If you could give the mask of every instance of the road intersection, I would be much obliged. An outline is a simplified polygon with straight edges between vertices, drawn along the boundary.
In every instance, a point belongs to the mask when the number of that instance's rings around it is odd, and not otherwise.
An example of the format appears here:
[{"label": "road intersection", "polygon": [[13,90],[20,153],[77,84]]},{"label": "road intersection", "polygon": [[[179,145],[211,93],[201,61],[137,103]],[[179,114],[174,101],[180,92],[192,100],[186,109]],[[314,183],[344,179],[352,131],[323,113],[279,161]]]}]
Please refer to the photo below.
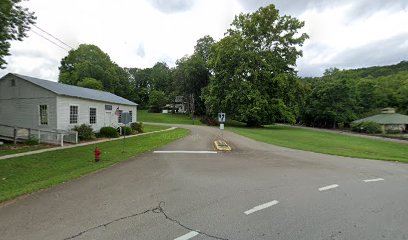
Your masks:
[{"label": "road intersection", "polygon": [[175,239],[181,240],[192,239],[343,239],[408,239],[408,187],[408,165],[399,163],[341,157],[289,149],[258,142],[229,132],[224,133],[233,150],[229,152],[214,152],[213,141],[218,132],[215,128],[200,126],[182,126],[191,130],[192,135],[151,152],[93,174],[25,197],[0,207],[0,239]]}]

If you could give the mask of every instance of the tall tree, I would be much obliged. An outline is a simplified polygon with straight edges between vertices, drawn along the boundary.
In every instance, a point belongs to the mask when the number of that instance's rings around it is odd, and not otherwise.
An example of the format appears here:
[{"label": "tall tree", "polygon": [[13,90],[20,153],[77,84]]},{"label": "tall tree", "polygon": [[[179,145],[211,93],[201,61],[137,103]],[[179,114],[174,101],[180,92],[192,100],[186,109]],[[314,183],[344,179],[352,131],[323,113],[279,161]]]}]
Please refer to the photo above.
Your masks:
[{"label": "tall tree", "polygon": [[197,42],[194,48],[194,54],[201,56],[206,63],[208,63],[211,49],[215,42],[213,38],[211,36],[207,35],[197,40]]},{"label": "tall tree", "polygon": [[78,82],[78,86],[92,89],[99,90],[103,90],[103,86],[101,82],[93,78],[87,78],[89,77],[85,78],[82,81]]},{"label": "tall tree", "polygon": [[82,44],[76,49],[70,51],[68,55],[61,60],[59,79],[60,82],[69,84],[76,85],[84,79],[87,78],[93,78],[101,82],[103,86],[103,90],[111,92],[123,97],[128,97],[132,89],[131,88],[129,82],[129,76],[124,69],[120,67],[110,59],[109,55],[104,52],[98,47],[94,45]]},{"label": "tall tree", "polygon": [[295,122],[298,103],[292,102],[295,97],[288,97],[288,94],[293,94],[297,91],[287,91],[297,87],[297,77],[294,69],[297,58],[301,56],[302,52],[299,48],[308,37],[307,34],[301,34],[297,32],[304,26],[304,22],[290,16],[281,16],[273,4],[266,7],[262,7],[255,12],[236,16],[225,37],[215,44],[211,52],[209,62],[213,73],[205,95],[205,100],[209,113],[213,115],[220,111],[224,111],[237,120],[245,122],[249,125],[258,125],[270,123],[276,121]]},{"label": "tall tree", "polygon": [[18,4],[20,4],[21,0],[2,0],[0,3],[0,68],[5,68],[6,63],[5,56],[9,55],[10,41],[13,40],[17,40],[21,41],[27,36],[26,33],[30,28],[30,25],[35,23],[36,18],[33,12],[31,12],[26,8],[24,8]]},{"label": "tall tree", "polygon": [[152,86],[152,89],[160,91],[167,93],[170,91],[171,83],[171,71],[167,64],[164,62],[158,62],[151,68],[150,77]]},{"label": "tall tree", "polygon": [[128,72],[130,79],[133,91],[132,91],[130,99],[139,104],[139,108],[141,109],[146,108],[149,104],[149,100],[150,88],[152,84],[151,81],[150,72],[151,74],[151,68],[142,69],[136,68],[127,68],[129,69],[124,69]]},{"label": "tall tree", "polygon": [[357,88],[352,80],[342,79],[330,78],[325,81],[320,81],[311,92],[306,101],[304,120],[306,124],[318,127],[325,127],[334,128],[339,124],[347,124],[356,119],[358,108],[357,103],[358,99]]},{"label": "tall tree", "polygon": [[174,81],[177,87],[177,92],[179,95],[183,95],[185,100],[189,103],[189,111],[194,114],[201,115],[205,114],[205,107],[204,102],[202,98],[202,89],[208,85],[209,76],[209,72],[205,61],[201,55],[197,54],[193,54],[192,56],[188,57],[184,57],[176,62],[176,68],[174,71]]}]

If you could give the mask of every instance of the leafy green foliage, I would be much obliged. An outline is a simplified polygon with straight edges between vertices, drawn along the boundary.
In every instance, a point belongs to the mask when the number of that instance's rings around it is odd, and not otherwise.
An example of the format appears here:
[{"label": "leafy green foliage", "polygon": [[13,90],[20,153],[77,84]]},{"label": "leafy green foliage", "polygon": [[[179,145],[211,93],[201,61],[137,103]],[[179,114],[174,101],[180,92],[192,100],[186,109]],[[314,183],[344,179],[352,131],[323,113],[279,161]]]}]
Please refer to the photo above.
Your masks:
[{"label": "leafy green foliage", "polygon": [[118,132],[115,128],[111,127],[102,127],[99,132],[98,135],[98,137],[100,137],[115,138],[119,137],[119,133]]},{"label": "leafy green foliage", "polygon": [[366,122],[352,123],[351,126],[352,131],[357,132],[359,132],[373,134],[381,133],[382,131],[381,125],[377,123],[368,121]]},{"label": "leafy green foliage", "polygon": [[168,99],[166,94],[163,91],[153,90],[150,95],[149,100],[149,112],[161,112],[162,108],[168,103]]},{"label": "leafy green foliage", "polygon": [[27,36],[26,32],[30,29],[30,25],[34,24],[36,19],[33,12],[31,12],[26,8],[20,7],[21,0],[3,0],[0,4],[0,69],[4,69],[6,64],[5,56],[9,55],[10,41],[15,40],[21,41]]},{"label": "leafy green foliage", "polygon": [[350,123],[351,121],[356,119],[356,113],[357,94],[355,86],[350,80],[326,79],[319,82],[313,89],[307,99],[304,111],[304,120],[307,124],[319,127],[335,127],[339,123]]},{"label": "leafy green foliage", "polygon": [[75,126],[72,130],[76,131],[78,132],[78,136],[79,140],[90,140],[95,138],[95,134],[93,130],[92,126],[85,124],[83,124],[79,126]]},{"label": "leafy green foliage", "polygon": [[130,124],[131,127],[134,132],[138,133],[142,133],[144,132],[143,128],[144,126],[142,122],[134,122]]},{"label": "leafy green foliage", "polygon": [[211,49],[215,42],[213,38],[211,36],[207,35],[197,40],[197,42],[194,48],[194,54],[199,56],[203,59],[205,63],[208,63],[211,51]]},{"label": "leafy green foliage", "polygon": [[24,143],[29,146],[34,146],[39,145],[39,140],[34,136],[29,136],[31,137],[24,142]]},{"label": "leafy green foliage", "polygon": [[392,107],[397,109],[401,114],[408,114],[408,65],[405,61],[396,65],[350,70],[341,70],[333,68],[326,70],[324,76],[319,78],[307,78],[303,79],[306,91],[306,103],[303,109],[301,121],[306,124],[311,126],[328,127],[335,127],[342,124],[349,125],[351,121],[373,115],[379,113],[380,109],[387,107]]},{"label": "leafy green foliage", "polygon": [[214,116],[217,112],[224,111],[233,118],[246,123],[251,126],[271,123],[278,121],[294,123],[299,111],[299,104],[297,97],[300,87],[294,69],[296,59],[303,54],[299,48],[308,37],[306,34],[299,34],[298,31],[303,27],[304,23],[290,16],[280,16],[274,5],[260,8],[255,12],[236,16],[226,36],[214,45],[211,52],[209,63],[213,73],[208,87],[205,91],[205,103],[210,114]]},{"label": "leafy green foliage", "polygon": [[194,54],[189,57],[184,57],[176,62],[176,68],[174,71],[174,81],[177,86],[178,93],[183,96],[190,106],[194,105],[190,112],[194,110],[194,114],[201,115],[205,114],[206,111],[203,99],[202,98],[202,89],[208,85],[209,77],[210,74],[205,61],[203,57],[199,54]]},{"label": "leafy green foliage", "polygon": [[150,73],[152,88],[158,91],[167,92],[169,92],[168,91],[170,87],[171,76],[171,72],[169,68],[166,63],[162,62],[157,62],[151,69],[151,73]]},{"label": "leafy green foliage", "polygon": [[[151,68],[142,69],[136,68],[129,68],[125,69],[128,75],[130,83],[131,89],[133,89],[129,94],[129,99],[131,99],[135,102],[139,104],[139,109],[143,109],[150,106],[150,95],[155,91],[164,92],[167,96],[166,100],[170,100],[168,98],[173,98],[174,100],[176,86],[172,73],[172,69],[169,68],[166,63],[162,62],[158,62]],[[155,107],[154,111],[160,111],[160,108]],[[168,103],[167,101],[163,106]]]},{"label": "leafy green foliage", "polygon": [[134,90],[129,97],[129,99],[131,99],[135,102],[139,104],[138,109],[142,109],[147,107],[148,105],[149,99],[149,95],[151,88],[151,79],[150,75],[151,71],[151,68],[142,69],[136,68],[128,68],[126,69],[125,69],[129,75],[130,82],[131,88],[135,89]]},{"label": "leafy green foliage", "polygon": [[[88,78],[96,79],[102,83],[104,91],[108,91],[123,97],[128,97],[133,89],[130,86],[128,73],[115,63],[111,61],[110,57],[98,47],[94,45],[82,44],[76,49],[71,50],[67,56],[62,59],[60,68],[59,82],[74,85],[83,84],[81,82]],[[85,83],[89,83],[88,79]]]},{"label": "leafy green foliage", "polygon": [[132,128],[128,126],[122,126],[122,135],[132,135],[134,132]]},{"label": "leafy green foliage", "polygon": [[87,88],[98,90],[103,90],[103,86],[102,82],[99,81],[93,78],[89,78],[87,77],[85,78],[79,82],[78,81],[78,86],[82,87]]}]

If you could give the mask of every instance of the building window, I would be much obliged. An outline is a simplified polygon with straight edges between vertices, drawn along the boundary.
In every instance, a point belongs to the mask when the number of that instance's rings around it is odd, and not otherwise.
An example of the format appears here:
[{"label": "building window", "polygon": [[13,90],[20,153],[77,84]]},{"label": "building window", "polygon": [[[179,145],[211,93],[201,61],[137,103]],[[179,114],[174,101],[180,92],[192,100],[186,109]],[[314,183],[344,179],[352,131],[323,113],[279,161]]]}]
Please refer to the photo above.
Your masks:
[{"label": "building window", "polygon": [[118,123],[122,123],[122,116],[123,110],[118,110]]},{"label": "building window", "polygon": [[96,124],[96,108],[90,108],[89,114],[90,116],[90,121],[89,119],[90,124]]},{"label": "building window", "polygon": [[70,106],[70,124],[77,124],[78,122],[78,106]]},{"label": "building window", "polygon": [[39,108],[40,121],[40,125],[48,125],[48,116],[47,105],[40,105]]},{"label": "building window", "polygon": [[132,112],[133,111],[129,111],[130,118],[130,122],[133,122],[133,116],[131,115],[133,115]]},{"label": "building window", "polygon": [[112,105],[105,105],[105,110],[112,110]]},{"label": "building window", "polygon": [[17,85],[16,84],[15,79],[11,79],[10,81],[10,85],[13,87]]}]

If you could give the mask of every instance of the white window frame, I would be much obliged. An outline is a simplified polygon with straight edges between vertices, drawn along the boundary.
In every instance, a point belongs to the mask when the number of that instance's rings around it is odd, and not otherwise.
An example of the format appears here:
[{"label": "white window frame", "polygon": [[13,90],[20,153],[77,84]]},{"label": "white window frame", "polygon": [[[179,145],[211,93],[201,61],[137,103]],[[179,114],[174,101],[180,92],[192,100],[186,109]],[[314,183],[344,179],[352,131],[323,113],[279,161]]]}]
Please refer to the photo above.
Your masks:
[{"label": "white window frame", "polygon": [[[91,106],[89,108],[89,123],[90,125],[94,125],[97,124],[97,114],[98,110],[97,112],[97,107]],[[93,123],[91,123],[91,109],[95,109],[95,122]]]},{"label": "white window frame", "polygon": [[[39,125],[41,126],[45,126],[49,124],[49,116],[48,105],[46,104],[40,104],[38,105],[39,121]],[[46,118],[47,122],[46,123],[42,123],[41,107],[42,106],[46,106]]]},{"label": "white window frame", "polygon": [[133,111],[131,110],[129,110],[130,117],[131,119],[130,118],[130,123],[133,123]]},{"label": "white window frame", "polygon": [[[74,125],[78,124],[79,122],[79,105],[71,104],[69,106],[69,124]],[[76,123],[71,123],[71,107],[77,107],[77,116],[76,121],[77,119]]]}]

